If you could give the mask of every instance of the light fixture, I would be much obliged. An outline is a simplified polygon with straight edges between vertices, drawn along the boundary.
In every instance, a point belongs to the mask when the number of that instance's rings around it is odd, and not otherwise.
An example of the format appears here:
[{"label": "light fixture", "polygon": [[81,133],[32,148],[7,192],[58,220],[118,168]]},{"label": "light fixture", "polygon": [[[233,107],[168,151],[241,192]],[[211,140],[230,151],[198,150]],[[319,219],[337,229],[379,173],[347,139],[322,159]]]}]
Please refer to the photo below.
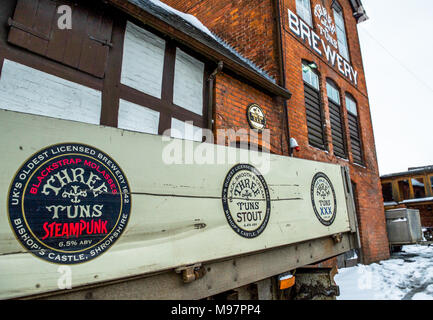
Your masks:
[{"label": "light fixture", "polygon": [[318,67],[316,63],[314,62],[312,62],[307,65],[312,69],[318,69]]},{"label": "light fixture", "polygon": [[295,138],[290,138],[290,148],[293,149],[294,149],[299,152],[300,150],[300,148]]}]

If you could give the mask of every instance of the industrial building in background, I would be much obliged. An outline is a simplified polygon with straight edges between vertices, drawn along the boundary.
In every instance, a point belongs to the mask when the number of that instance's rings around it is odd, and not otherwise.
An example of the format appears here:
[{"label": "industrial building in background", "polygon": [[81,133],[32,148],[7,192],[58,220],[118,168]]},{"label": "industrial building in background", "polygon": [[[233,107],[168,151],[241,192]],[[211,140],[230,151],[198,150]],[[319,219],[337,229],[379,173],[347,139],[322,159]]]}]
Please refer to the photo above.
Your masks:
[{"label": "industrial building in background", "polygon": [[425,239],[429,241],[433,240],[433,166],[425,166],[408,168],[407,171],[383,175],[381,177],[382,188],[385,210],[400,209],[414,209],[419,211],[420,217]]},{"label": "industrial building in background", "polygon": [[[128,299],[291,299],[335,298],[339,291],[333,281],[338,257],[361,257],[360,262],[370,263],[390,257],[369,103],[357,29],[357,24],[368,19],[360,1],[350,0],[205,0],[201,1],[111,0],[101,1],[3,0],[0,12],[0,144],[4,151],[0,157],[0,204],[9,210],[0,219],[0,298]],[[220,155],[235,153],[237,161],[212,161]]]}]

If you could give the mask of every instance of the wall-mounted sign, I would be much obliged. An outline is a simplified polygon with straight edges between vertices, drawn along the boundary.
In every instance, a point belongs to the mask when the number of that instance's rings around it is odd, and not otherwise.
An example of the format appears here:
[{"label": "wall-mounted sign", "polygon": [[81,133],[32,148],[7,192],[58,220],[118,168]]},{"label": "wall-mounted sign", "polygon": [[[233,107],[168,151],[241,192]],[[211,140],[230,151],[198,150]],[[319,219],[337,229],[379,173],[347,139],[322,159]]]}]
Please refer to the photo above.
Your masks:
[{"label": "wall-mounted sign", "polygon": [[100,150],[86,145],[71,143],[50,146],[36,153],[23,164],[13,179],[9,192],[8,207],[10,224],[19,242],[30,252],[36,256],[50,262],[62,264],[75,264],[92,260],[109,249],[121,235],[125,228],[129,218],[131,205],[130,190],[126,176],[114,160]]},{"label": "wall-mounted sign", "polygon": [[297,37],[306,42],[313,51],[321,57],[325,56],[327,60],[333,67],[337,67],[338,71],[356,85],[358,84],[358,72],[332,47],[337,48],[333,40],[332,35],[335,28],[334,24],[328,13],[324,11],[323,8],[315,10],[315,14],[321,18],[319,18],[322,24],[318,29],[321,30],[321,34],[325,37],[325,41],[321,38],[301,19],[288,8],[289,27],[290,31]]},{"label": "wall-mounted sign", "polygon": [[250,125],[252,129],[262,130],[265,128],[266,124],[266,118],[265,114],[263,110],[258,104],[254,103],[248,106],[247,111],[247,118]]},{"label": "wall-mounted sign", "polygon": [[334,188],[329,178],[323,173],[319,171],[313,178],[311,186],[311,199],[313,208],[316,215],[319,220],[323,225],[328,226],[334,222],[337,211],[337,202]]},{"label": "wall-mounted sign", "polygon": [[260,235],[265,229],[269,220],[271,207],[269,190],[265,180],[258,170],[254,167],[248,164],[238,164],[230,170],[225,179],[223,187],[222,196],[223,209],[229,224],[234,231],[243,237],[248,238],[254,238]]},{"label": "wall-mounted sign", "polygon": [[320,23],[317,23],[317,26],[320,31],[320,34],[325,37],[325,38],[334,48],[338,49],[338,44],[337,40],[332,36],[334,36],[336,32],[336,28],[334,23],[331,17],[327,11],[326,8],[319,4],[318,3],[315,7],[314,12],[315,16],[319,19]]}]

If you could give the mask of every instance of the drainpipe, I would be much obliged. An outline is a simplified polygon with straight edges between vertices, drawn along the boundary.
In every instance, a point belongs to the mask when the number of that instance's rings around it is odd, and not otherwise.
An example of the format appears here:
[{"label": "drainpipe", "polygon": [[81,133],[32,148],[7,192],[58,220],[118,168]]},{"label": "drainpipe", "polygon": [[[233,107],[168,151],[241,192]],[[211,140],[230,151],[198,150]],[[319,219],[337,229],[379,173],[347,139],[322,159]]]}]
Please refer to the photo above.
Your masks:
[{"label": "drainpipe", "polygon": [[214,97],[213,99],[214,81],[216,77],[216,76],[223,68],[223,62],[219,61],[217,67],[208,78],[208,86],[209,90],[208,99],[209,97],[208,104],[208,123],[207,128],[213,131],[213,117]]},{"label": "drainpipe", "polygon": [[[277,21],[277,35],[278,47],[280,59],[279,58],[281,81],[281,87],[286,88],[285,66],[284,59],[284,54],[283,41],[281,29],[282,25],[282,22],[280,14],[280,0],[275,0],[275,6]],[[286,135],[286,140],[288,147],[289,156],[292,157],[294,152],[290,146],[290,131],[288,114],[287,110],[288,106],[287,104],[287,100],[284,99],[283,104],[283,111],[284,115],[283,120],[284,124],[283,125],[285,129]]]}]

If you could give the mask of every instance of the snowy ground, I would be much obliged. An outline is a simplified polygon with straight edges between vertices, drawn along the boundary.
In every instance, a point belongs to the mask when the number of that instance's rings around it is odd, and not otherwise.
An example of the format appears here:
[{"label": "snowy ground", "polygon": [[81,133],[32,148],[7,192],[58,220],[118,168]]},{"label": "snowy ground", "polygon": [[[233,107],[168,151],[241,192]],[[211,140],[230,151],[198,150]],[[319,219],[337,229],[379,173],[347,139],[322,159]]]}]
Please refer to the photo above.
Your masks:
[{"label": "snowy ground", "polygon": [[339,269],[339,273],[335,277],[335,282],[340,286],[340,296],[336,299],[341,300],[433,300],[433,246],[410,245],[412,246],[404,246],[401,252],[393,254],[390,259],[366,266],[367,265],[358,265],[351,268]]}]

